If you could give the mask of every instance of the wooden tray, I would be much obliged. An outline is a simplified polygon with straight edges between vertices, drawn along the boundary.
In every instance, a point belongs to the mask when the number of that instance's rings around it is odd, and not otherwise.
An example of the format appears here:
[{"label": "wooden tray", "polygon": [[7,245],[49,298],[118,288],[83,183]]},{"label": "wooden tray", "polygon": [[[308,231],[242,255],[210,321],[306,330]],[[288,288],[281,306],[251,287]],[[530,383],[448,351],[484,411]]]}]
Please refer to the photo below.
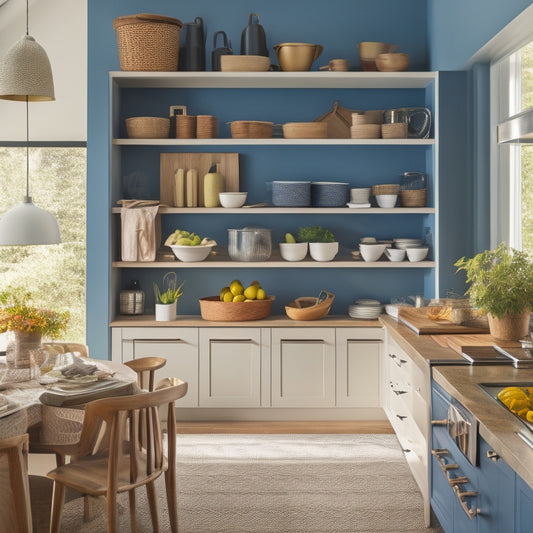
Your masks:
[{"label": "wooden tray", "polygon": [[496,344],[503,347],[521,347],[521,343],[516,341],[504,341],[500,340],[496,341],[490,334],[465,334],[463,335],[436,335],[432,337],[438,344],[444,347],[449,347],[460,354],[467,348],[474,346],[492,346]]},{"label": "wooden tray", "polygon": [[430,319],[427,315],[428,307],[417,308],[403,307],[398,310],[398,320],[414,331],[419,335],[429,334],[430,335],[450,334],[487,333],[489,328],[481,328],[458,325],[454,324],[450,321],[440,320],[435,321]]},{"label": "wooden tray", "polygon": [[160,200],[162,204],[173,206],[174,192],[174,176],[177,169],[182,168],[186,171],[190,169],[196,169],[198,172],[198,206],[201,207],[205,206],[204,199],[204,177],[213,164],[220,163],[220,173],[224,176],[224,192],[239,192],[239,153],[160,153]]}]

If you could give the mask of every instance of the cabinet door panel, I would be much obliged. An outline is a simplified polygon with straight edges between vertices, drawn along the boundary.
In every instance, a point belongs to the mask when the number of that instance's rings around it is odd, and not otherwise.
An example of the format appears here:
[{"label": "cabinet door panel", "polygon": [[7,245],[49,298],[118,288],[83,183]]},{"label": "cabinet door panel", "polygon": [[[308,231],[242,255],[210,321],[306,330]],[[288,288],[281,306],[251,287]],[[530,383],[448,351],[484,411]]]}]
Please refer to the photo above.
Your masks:
[{"label": "cabinet door panel", "polygon": [[276,407],[317,407],[335,406],[335,337],[334,330],[323,329],[311,331],[307,329],[290,329],[276,329],[272,331],[272,405]]},{"label": "cabinet door panel", "polygon": [[233,328],[226,330],[211,328],[205,328],[200,331],[200,407],[259,407],[261,403],[261,334],[259,329],[251,328]]},{"label": "cabinet door panel", "polygon": [[381,407],[381,388],[380,365],[382,346],[382,340],[361,338],[361,333],[356,330],[344,330],[339,327],[336,331],[336,405],[344,407]]}]

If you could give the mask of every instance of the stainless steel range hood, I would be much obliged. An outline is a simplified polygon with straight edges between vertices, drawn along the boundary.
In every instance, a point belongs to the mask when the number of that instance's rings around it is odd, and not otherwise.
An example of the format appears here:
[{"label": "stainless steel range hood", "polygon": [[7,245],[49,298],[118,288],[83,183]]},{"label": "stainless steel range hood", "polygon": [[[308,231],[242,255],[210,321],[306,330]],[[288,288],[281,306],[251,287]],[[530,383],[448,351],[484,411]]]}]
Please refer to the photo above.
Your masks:
[{"label": "stainless steel range hood", "polygon": [[497,125],[497,140],[498,144],[507,143],[533,143],[533,108],[528,109]]}]

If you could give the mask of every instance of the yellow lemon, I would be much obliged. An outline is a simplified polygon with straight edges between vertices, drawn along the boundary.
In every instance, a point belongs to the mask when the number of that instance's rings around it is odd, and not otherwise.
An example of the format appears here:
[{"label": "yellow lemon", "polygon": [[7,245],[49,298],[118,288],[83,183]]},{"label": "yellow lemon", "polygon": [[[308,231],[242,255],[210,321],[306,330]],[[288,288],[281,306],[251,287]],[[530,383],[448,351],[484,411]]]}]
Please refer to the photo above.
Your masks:
[{"label": "yellow lemon", "polygon": [[241,281],[238,279],[234,279],[230,284],[230,288],[231,286],[231,285],[235,283],[240,284],[242,285]]},{"label": "yellow lemon", "polygon": [[227,286],[222,288],[219,294],[219,297],[221,301],[224,301],[224,295],[228,292],[230,292],[230,288]]},{"label": "yellow lemon", "polygon": [[226,302],[232,302],[233,300],[233,294],[229,291],[227,291],[223,296],[223,301]]},{"label": "yellow lemon", "polygon": [[244,295],[242,294],[238,294],[233,297],[233,302],[243,302],[245,299]]},{"label": "yellow lemon", "polygon": [[254,285],[251,285],[244,290],[244,295],[246,299],[252,300],[256,299],[257,294],[258,290],[258,287]]},{"label": "yellow lemon", "polygon": [[255,300],[249,299],[245,299],[244,302],[252,302]]},{"label": "yellow lemon", "polygon": [[258,300],[262,300],[266,299],[266,292],[264,291],[265,290],[261,288],[257,290],[256,299]]},{"label": "yellow lemon", "polygon": [[233,295],[234,296],[243,294],[244,290],[244,288],[241,283],[237,281],[233,281],[230,286],[230,290]]}]

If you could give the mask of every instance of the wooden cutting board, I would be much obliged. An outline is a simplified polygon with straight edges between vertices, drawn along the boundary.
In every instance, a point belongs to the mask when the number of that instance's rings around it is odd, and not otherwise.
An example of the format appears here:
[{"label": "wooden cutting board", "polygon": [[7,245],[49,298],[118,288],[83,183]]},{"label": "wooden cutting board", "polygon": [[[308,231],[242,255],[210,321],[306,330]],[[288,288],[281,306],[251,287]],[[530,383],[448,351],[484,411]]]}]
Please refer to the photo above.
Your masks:
[{"label": "wooden cutting board", "polygon": [[186,174],[187,170],[195,168],[198,172],[198,206],[203,208],[204,204],[204,178],[213,164],[220,163],[220,172],[224,177],[224,192],[235,192],[239,191],[239,153],[160,153],[160,202],[170,206],[174,206],[174,176],[177,169],[183,168]]},{"label": "wooden cutting board", "polygon": [[489,346],[498,345],[502,347],[521,347],[521,343],[514,341],[507,341],[497,340],[488,334],[465,334],[463,335],[438,335],[432,336],[433,340],[442,346],[451,348],[455,351],[460,354],[467,348],[474,346]]},{"label": "wooden cutting board", "polygon": [[417,308],[405,307],[399,307],[398,316],[399,321],[403,323],[419,335],[464,334],[475,333],[479,334],[488,332],[488,328],[482,328],[458,325],[449,321],[441,320],[434,321],[429,318],[427,314],[428,308],[426,307]]}]

